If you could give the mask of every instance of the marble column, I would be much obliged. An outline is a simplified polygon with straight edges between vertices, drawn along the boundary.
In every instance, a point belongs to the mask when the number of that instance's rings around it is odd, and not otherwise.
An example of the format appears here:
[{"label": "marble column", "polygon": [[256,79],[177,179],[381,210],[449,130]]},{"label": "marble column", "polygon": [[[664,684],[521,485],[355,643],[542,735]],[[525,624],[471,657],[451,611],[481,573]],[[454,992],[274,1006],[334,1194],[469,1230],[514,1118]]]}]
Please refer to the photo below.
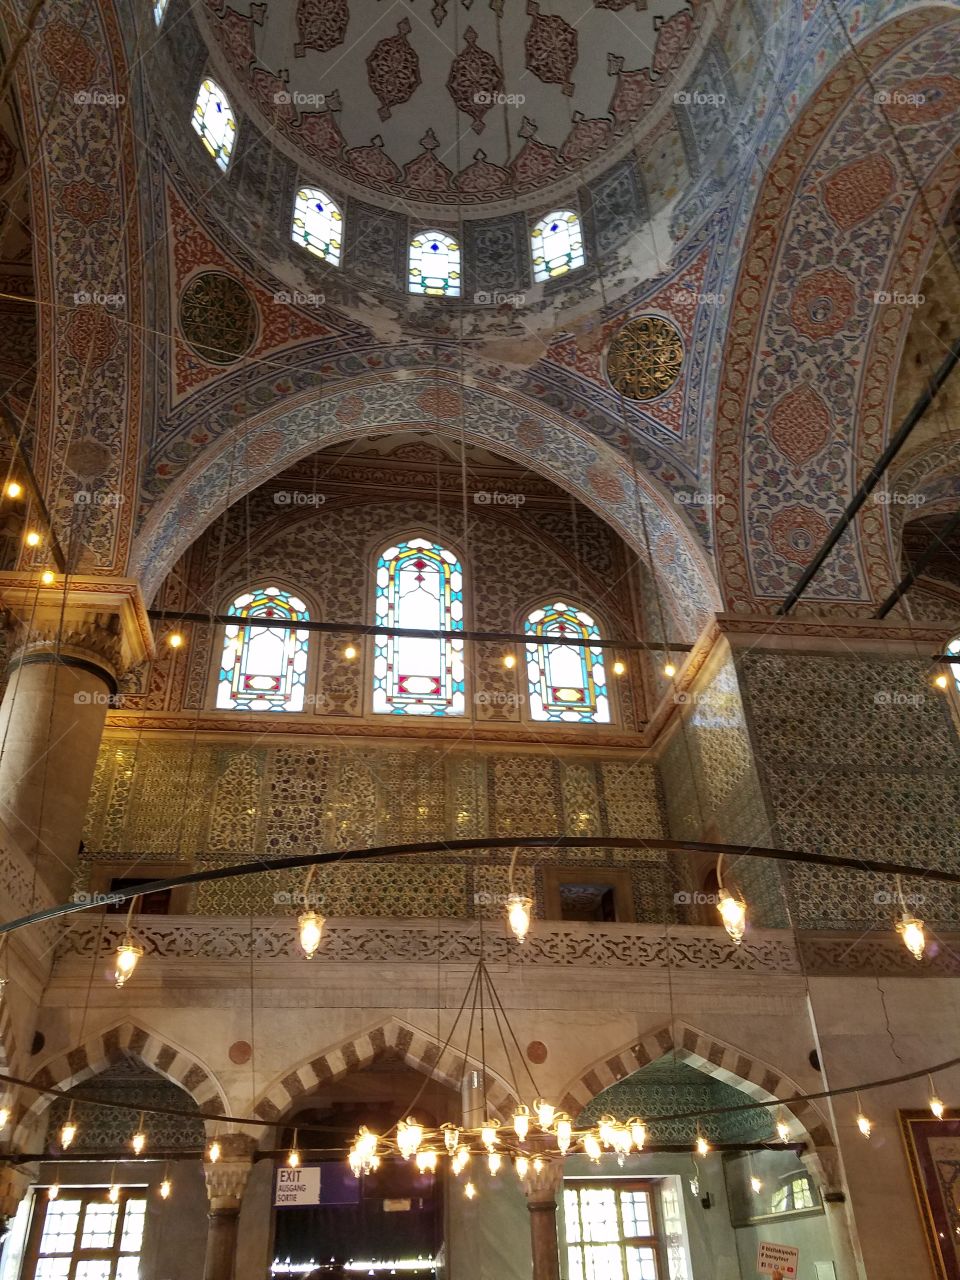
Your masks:
[{"label": "marble column", "polygon": [[36,575],[7,573],[0,575],[0,588],[11,645],[8,679],[0,709],[0,820],[11,839],[36,867],[38,877],[54,901],[65,901],[71,892],[87,804],[104,722],[122,671],[152,654],[150,627],[135,582],[71,576],[65,592],[61,578],[49,586],[38,585]]},{"label": "marble column", "polygon": [[532,1280],[560,1280],[559,1251],[557,1220],[557,1195],[562,1185],[564,1163],[562,1159],[533,1159],[530,1164],[527,1175],[522,1181],[530,1215],[532,1262]]},{"label": "marble column", "polygon": [[221,1156],[217,1162],[204,1161],[204,1171],[209,1201],[208,1220],[208,1233],[203,1280],[234,1280],[239,1217],[243,1194],[253,1163],[254,1139],[245,1134],[229,1134],[220,1137]]}]

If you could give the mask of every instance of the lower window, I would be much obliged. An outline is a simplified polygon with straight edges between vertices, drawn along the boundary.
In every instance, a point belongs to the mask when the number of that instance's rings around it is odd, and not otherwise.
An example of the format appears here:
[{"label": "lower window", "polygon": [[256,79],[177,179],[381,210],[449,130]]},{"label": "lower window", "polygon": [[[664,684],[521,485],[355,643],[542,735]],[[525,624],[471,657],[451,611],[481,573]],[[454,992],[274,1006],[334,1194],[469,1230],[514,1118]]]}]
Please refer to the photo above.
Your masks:
[{"label": "lower window", "polygon": [[658,1228],[655,1183],[643,1181],[624,1180],[611,1185],[600,1185],[590,1182],[564,1184],[564,1214],[569,1280],[658,1280],[664,1274],[662,1266],[662,1241]]},{"label": "lower window", "polygon": [[36,1197],[30,1239],[23,1274],[25,1280],[138,1280],[146,1210],[146,1197],[141,1190],[122,1190],[116,1203],[107,1200],[107,1189],[71,1190],[64,1188],[58,1199],[50,1200],[44,1193]]}]

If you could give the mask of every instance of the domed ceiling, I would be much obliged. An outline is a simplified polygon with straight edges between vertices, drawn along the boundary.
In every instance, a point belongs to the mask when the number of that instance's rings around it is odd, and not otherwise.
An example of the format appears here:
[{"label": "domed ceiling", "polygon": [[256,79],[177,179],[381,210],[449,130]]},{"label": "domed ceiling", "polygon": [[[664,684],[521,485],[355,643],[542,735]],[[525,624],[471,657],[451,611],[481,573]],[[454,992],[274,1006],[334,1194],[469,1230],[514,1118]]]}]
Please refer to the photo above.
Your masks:
[{"label": "domed ceiling", "polygon": [[389,6],[374,0],[268,0],[251,6],[248,17],[227,6],[212,5],[204,12],[216,66],[227,64],[246,96],[239,105],[299,163],[304,173],[366,198],[391,196],[455,210],[504,202],[537,207],[641,142],[674,103],[674,94],[699,55],[718,9],[694,0],[506,0],[417,0],[411,5]]}]

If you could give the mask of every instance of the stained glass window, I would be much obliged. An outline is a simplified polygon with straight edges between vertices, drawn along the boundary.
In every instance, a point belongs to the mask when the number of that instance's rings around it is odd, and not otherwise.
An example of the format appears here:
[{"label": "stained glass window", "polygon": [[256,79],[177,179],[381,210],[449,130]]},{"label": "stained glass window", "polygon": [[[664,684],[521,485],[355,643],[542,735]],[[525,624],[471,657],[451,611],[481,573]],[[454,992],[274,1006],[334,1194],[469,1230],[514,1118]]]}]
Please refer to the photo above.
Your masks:
[{"label": "stained glass window", "polygon": [[948,643],[945,652],[951,655],[957,655],[957,660],[950,664],[951,669],[956,685],[958,693],[960,693],[960,636]]},{"label": "stained glass window", "polygon": [[153,7],[155,21],[158,26],[161,24],[167,7],[168,0],[154,0]]},{"label": "stained glass window", "polygon": [[[602,650],[598,648],[565,644],[527,643],[526,654],[531,719],[539,721],[553,721],[609,723],[611,718]],[[600,639],[600,631],[592,616],[580,608],[558,601],[534,610],[525,621],[524,634],[571,639]]]},{"label": "stained glass window", "polygon": [[[295,627],[245,625],[233,623],[225,627],[221,666],[218,678],[216,704],[217,708],[256,711],[302,711],[304,706],[309,631]],[[274,586],[249,590],[233,601],[228,612],[253,619],[289,620],[292,624],[309,620],[309,609],[301,599]]]},{"label": "stained glass window", "polygon": [[460,295],[461,278],[460,245],[450,236],[437,230],[428,230],[420,233],[411,241],[409,253],[409,290],[414,293],[456,297]]},{"label": "stained glass window", "polygon": [[318,256],[336,266],[340,265],[343,222],[342,214],[336,203],[319,188],[302,188],[297,193],[293,220],[292,235],[294,240]]},{"label": "stained glass window", "polygon": [[226,170],[236,137],[236,121],[230,104],[220,87],[211,79],[204,79],[199,89],[193,114],[193,126],[200,136],[204,145],[221,169]]},{"label": "stained glass window", "polygon": [[581,225],[578,215],[571,211],[554,211],[538,221],[531,232],[531,241],[535,282],[552,279],[584,265],[585,261]]},{"label": "stained glass window", "polygon": [[[393,627],[454,631],[463,630],[463,577],[461,565],[455,554],[425,538],[414,538],[388,546],[379,558],[376,570],[376,622]],[[378,713],[429,715],[463,715],[465,706],[463,640],[376,635],[374,649],[373,710]]]}]

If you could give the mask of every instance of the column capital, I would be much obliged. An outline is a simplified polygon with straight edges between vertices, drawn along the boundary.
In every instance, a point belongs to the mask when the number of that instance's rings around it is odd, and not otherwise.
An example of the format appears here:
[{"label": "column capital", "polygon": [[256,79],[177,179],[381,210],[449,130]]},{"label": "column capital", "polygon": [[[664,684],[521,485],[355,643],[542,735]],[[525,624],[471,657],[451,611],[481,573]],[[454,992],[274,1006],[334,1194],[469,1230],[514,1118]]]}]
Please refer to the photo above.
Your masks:
[{"label": "column capital", "polygon": [[217,1140],[221,1150],[220,1158],[214,1163],[205,1158],[203,1166],[211,1212],[238,1210],[252,1166],[256,1144],[253,1138],[243,1133],[233,1133],[220,1136]]},{"label": "column capital", "polygon": [[556,1208],[556,1196],[562,1187],[564,1166],[564,1159],[535,1157],[530,1160],[526,1176],[522,1179],[521,1184],[530,1209],[545,1208]]},{"label": "column capital", "polygon": [[150,624],[138,582],[132,579],[71,575],[66,580],[58,573],[51,584],[44,586],[36,572],[0,572],[0,598],[8,626],[15,632],[15,650],[11,665],[43,659],[55,650],[61,660],[92,664],[114,682],[122,671],[154,655],[154,643]]}]

